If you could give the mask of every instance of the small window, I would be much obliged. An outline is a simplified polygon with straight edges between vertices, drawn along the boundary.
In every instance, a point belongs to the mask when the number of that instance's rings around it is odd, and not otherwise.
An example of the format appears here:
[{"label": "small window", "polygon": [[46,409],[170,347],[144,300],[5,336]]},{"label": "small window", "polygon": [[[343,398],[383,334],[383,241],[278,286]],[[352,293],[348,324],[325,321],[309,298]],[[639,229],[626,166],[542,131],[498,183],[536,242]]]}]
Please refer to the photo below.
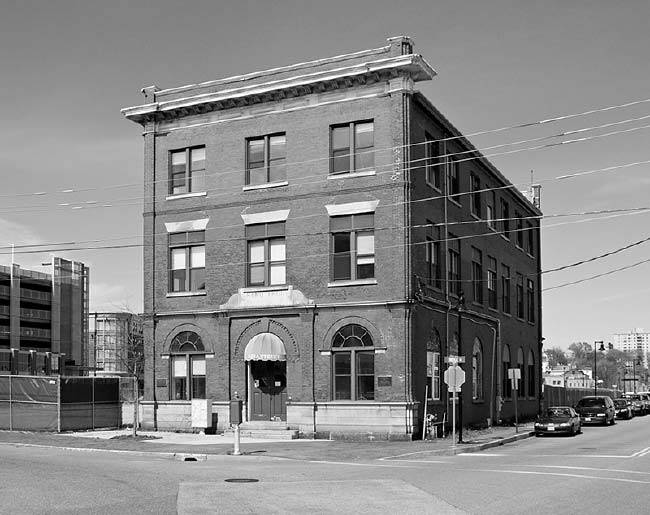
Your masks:
[{"label": "small window", "polygon": [[170,169],[169,194],[174,195],[201,192],[205,191],[206,152],[204,146],[176,150],[170,153]]},{"label": "small window", "polygon": [[516,224],[516,233],[517,231],[516,240],[516,244],[520,249],[524,249],[524,226],[522,216],[520,212],[515,212]]},{"label": "small window", "polygon": [[527,279],[527,308],[528,306],[527,314],[527,318],[529,322],[534,323],[535,321],[535,290],[534,281],[531,279]]},{"label": "small window", "polygon": [[375,166],[374,157],[374,124],[372,120],[332,126],[330,135],[331,141],[331,174],[337,174],[368,171],[373,171]]},{"label": "small window", "polygon": [[496,230],[496,212],[495,208],[496,204],[496,194],[494,190],[490,190],[486,192],[486,214],[487,224],[491,229]]}]

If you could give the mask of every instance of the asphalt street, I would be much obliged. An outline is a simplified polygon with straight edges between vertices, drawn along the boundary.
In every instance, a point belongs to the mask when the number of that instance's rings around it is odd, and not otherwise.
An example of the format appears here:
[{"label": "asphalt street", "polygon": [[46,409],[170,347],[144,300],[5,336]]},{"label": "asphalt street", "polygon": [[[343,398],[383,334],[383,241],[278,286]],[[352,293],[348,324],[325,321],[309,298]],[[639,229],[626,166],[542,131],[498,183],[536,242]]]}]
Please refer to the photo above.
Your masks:
[{"label": "asphalt street", "polygon": [[528,438],[474,452],[463,452],[453,455],[436,453],[434,446],[427,449],[424,442],[374,444],[371,448],[352,443],[345,445],[335,442],[282,442],[255,443],[257,451],[234,457],[223,451],[204,461],[180,461],[161,453],[73,451],[69,448],[6,443],[0,446],[0,485],[13,495],[3,497],[3,513],[176,513],[187,514],[210,513],[461,513],[483,514],[536,513],[646,513],[650,498],[650,443],[647,436],[650,417],[641,417],[609,427],[587,427],[576,437]]}]

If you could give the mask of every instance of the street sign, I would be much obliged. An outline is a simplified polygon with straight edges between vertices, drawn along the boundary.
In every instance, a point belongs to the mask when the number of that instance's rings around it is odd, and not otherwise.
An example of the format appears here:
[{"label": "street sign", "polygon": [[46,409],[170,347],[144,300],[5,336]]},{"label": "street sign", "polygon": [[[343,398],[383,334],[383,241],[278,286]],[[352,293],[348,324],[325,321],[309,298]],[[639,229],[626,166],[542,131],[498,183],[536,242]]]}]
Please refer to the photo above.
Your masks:
[{"label": "street sign", "polygon": [[465,372],[459,367],[455,365],[451,365],[446,370],[443,375],[444,382],[448,385],[448,392],[461,392],[461,387],[465,382]]},{"label": "street sign", "polygon": [[454,364],[461,363],[465,363],[465,357],[463,356],[451,355],[449,356],[444,358],[444,362],[447,363]]},{"label": "street sign", "polygon": [[511,381],[512,389],[514,390],[518,390],[518,385],[519,381],[521,378],[521,370],[518,368],[509,368],[508,371],[508,376]]}]

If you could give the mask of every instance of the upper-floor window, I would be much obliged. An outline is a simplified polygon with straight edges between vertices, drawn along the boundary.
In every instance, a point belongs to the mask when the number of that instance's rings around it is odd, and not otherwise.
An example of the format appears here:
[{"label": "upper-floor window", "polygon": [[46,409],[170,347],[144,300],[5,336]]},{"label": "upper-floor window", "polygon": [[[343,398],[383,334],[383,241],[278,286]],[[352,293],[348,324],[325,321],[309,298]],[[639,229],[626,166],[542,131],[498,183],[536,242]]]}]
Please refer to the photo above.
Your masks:
[{"label": "upper-floor window", "polygon": [[506,238],[510,239],[510,214],[509,203],[505,199],[501,199],[501,205],[502,233]]},{"label": "upper-floor window", "polygon": [[460,258],[460,241],[454,236],[450,234],[449,237],[448,249],[449,267],[448,274],[449,292],[453,294],[459,295],[461,290],[461,281]]},{"label": "upper-floor window", "polygon": [[429,133],[425,133],[425,172],[426,182],[438,190],[441,190],[442,186],[442,170],[441,161],[439,156],[442,155],[442,142],[435,140]]},{"label": "upper-floor window", "polygon": [[343,125],[336,125],[331,127],[331,174],[370,171],[374,170],[374,121],[361,121],[348,123]]},{"label": "upper-floor window", "polygon": [[270,286],[286,284],[286,257],[285,222],[276,222],[246,225],[247,255],[247,286]]},{"label": "upper-floor window", "polygon": [[331,277],[332,281],[369,279],[374,278],[375,258],[374,213],[365,213],[340,216],[332,216],[330,220],[331,242]]},{"label": "upper-floor window", "polygon": [[529,322],[535,322],[535,292],[534,283],[532,279],[527,279],[527,308],[528,306],[527,318]]},{"label": "upper-floor window", "polygon": [[460,203],[460,196],[459,198],[460,190],[459,163],[457,159],[452,156],[448,156],[447,177],[447,194],[449,197],[449,199],[457,203]]},{"label": "upper-floor window", "polygon": [[193,292],[205,290],[205,230],[169,233],[169,292]]},{"label": "upper-floor window", "polygon": [[440,232],[439,227],[435,227],[433,223],[429,220],[427,220],[427,226],[425,248],[425,260],[427,268],[427,277],[431,286],[441,289],[442,287],[442,275],[441,252],[441,244],[439,236]]},{"label": "upper-floor window", "polygon": [[487,225],[492,229],[496,229],[496,225],[495,221],[497,217],[496,216],[496,194],[494,190],[490,190],[486,192],[486,213]]},{"label": "upper-floor window", "polygon": [[480,191],[481,187],[479,178],[476,174],[472,173],[470,175],[470,199],[471,197],[470,205],[471,213],[476,216],[480,218],[482,213],[481,212],[481,195]]},{"label": "upper-floor window", "polygon": [[516,222],[516,245],[523,250],[524,246],[524,232],[522,214],[516,210],[515,214]]},{"label": "upper-floor window", "polygon": [[257,185],[285,181],[287,176],[286,171],[286,134],[276,134],[274,135],[268,135],[256,138],[249,138],[246,142],[246,185]]},{"label": "upper-floor window", "polygon": [[502,312],[510,314],[511,312],[511,292],[510,294],[511,283],[510,268],[506,265],[502,265],[502,274],[501,278],[502,292]]},{"label": "upper-floor window", "polygon": [[170,170],[169,193],[172,195],[201,192],[205,192],[206,151],[204,146],[200,146],[171,151],[170,154]]},{"label": "upper-floor window", "polygon": [[490,308],[497,309],[497,262],[495,258],[488,256],[487,263],[487,281],[488,301],[488,305]]},{"label": "upper-floor window", "polygon": [[517,317],[523,319],[525,315],[524,310],[524,279],[521,274],[517,274],[516,293],[516,301]]},{"label": "upper-floor window", "polygon": [[478,249],[472,246],[472,280],[474,301],[478,303],[483,303],[483,275],[482,252]]},{"label": "upper-floor window", "polygon": [[536,232],[532,224],[529,221],[527,224],[526,252],[532,256],[534,256],[534,252],[535,246],[534,241]]}]

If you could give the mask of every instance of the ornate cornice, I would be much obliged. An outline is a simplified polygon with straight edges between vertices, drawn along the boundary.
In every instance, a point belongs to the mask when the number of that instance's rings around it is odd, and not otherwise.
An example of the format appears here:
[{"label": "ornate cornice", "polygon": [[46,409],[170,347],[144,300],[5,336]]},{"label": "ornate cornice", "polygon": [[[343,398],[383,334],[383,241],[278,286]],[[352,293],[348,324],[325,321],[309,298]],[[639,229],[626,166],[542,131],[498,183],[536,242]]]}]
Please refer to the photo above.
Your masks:
[{"label": "ornate cornice", "polygon": [[398,77],[408,77],[415,81],[428,80],[435,76],[435,72],[422,57],[416,54],[409,54],[346,66],[341,68],[298,75],[278,80],[226,89],[214,92],[190,95],[180,98],[141,105],[122,109],[122,113],[130,120],[144,125],[150,122],[168,121],[193,115],[277,101],[285,99],[305,96],[311,94],[353,88],[391,80]]}]

